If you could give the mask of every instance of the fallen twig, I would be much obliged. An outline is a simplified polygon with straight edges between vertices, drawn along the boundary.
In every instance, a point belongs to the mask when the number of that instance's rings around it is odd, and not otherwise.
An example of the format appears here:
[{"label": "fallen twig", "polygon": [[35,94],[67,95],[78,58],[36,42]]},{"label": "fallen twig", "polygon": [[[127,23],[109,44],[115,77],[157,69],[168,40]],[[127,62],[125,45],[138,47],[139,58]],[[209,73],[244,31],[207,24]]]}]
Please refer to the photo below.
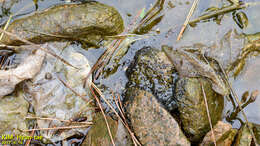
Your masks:
[{"label": "fallen twig", "polygon": [[201,87],[203,94],[205,104],[208,118],[211,130],[213,141],[215,146],[217,146],[216,141],[216,140],[213,128],[210,115],[208,105],[206,96],[203,85],[202,84],[201,82],[200,85],[201,83]]},{"label": "fallen twig", "polygon": [[65,120],[54,118],[49,118],[35,117],[24,117],[27,119],[35,119],[44,120],[48,120],[55,121],[56,120],[57,121],[70,123],[81,124],[94,124],[91,122],[79,122],[67,120]]},{"label": "fallen twig", "polygon": [[199,1],[200,0],[194,0],[194,1],[190,10],[183,25],[183,27],[182,27],[180,32],[177,38],[177,40],[178,42],[181,38],[184,32],[184,31],[186,28],[193,13]]},{"label": "fallen twig", "polygon": [[[8,20],[6,24],[5,25],[3,30],[6,30],[8,27],[13,16],[14,15],[10,15]],[[4,35],[4,33],[2,31],[0,38],[1,41]]]},{"label": "fallen twig", "polygon": [[57,130],[66,129],[70,129],[83,128],[91,126],[92,125],[82,125],[80,126],[74,126],[64,127],[60,127],[46,128],[31,129],[25,130],[21,130],[24,132],[36,131],[45,130],[45,131],[48,130]]},{"label": "fallen twig", "polygon": [[113,91],[112,90],[112,95],[118,109],[125,123],[126,121],[126,120],[124,116],[122,108],[120,107],[118,102],[120,101],[119,96],[117,99],[119,100],[116,100],[116,98]]},{"label": "fallen twig", "polygon": [[105,114],[101,104],[99,100],[92,89],[91,87],[90,90],[96,100],[98,105],[105,120],[105,121],[107,128],[111,141],[113,145],[114,146],[115,146],[115,144],[111,133],[110,126],[109,125]]},{"label": "fallen twig", "polygon": [[[28,139],[26,142],[25,146],[29,146],[31,141],[31,139]],[[36,132],[34,131],[36,130],[33,130],[30,135],[31,138],[34,134]]]},{"label": "fallen twig", "polygon": [[[130,129],[127,123],[125,122],[124,121],[121,117],[116,111],[113,107],[106,99],[103,95],[101,91],[97,88],[95,84],[92,82],[92,84],[91,84],[96,91],[100,96],[106,103],[117,116],[119,119],[127,129],[133,141],[135,146],[139,145],[140,146],[141,146],[140,142],[138,141],[134,134]],[[125,119],[124,115],[122,115],[124,118]]]}]

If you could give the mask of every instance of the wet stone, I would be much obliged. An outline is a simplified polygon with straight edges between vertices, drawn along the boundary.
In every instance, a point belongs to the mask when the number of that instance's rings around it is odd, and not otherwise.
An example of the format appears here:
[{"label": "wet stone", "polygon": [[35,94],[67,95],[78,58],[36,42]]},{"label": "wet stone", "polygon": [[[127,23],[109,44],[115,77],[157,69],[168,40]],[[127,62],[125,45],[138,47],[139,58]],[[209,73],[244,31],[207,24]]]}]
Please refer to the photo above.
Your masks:
[{"label": "wet stone", "polygon": [[[83,41],[93,45],[97,45],[100,40],[104,38],[103,36],[111,35],[115,35],[121,33],[124,29],[124,25],[123,20],[121,16],[116,9],[110,6],[97,2],[92,1],[81,4],[70,4],[58,5],[50,8],[43,11],[37,12],[29,16],[14,20],[8,27],[7,31],[12,33],[26,40],[30,41],[34,43],[41,44],[51,41],[72,40]],[[1,40],[2,43],[7,45],[20,45],[25,43],[16,38],[5,35]]]},{"label": "wet stone", "polygon": [[[250,146],[253,140],[253,138],[251,134],[250,135],[250,131],[246,125],[242,125],[244,126],[241,126],[238,132],[238,136],[237,134],[234,144],[234,146]],[[251,124],[250,122],[249,124]]]},{"label": "wet stone", "polygon": [[[107,146],[112,145],[111,139],[108,132],[106,123],[102,114],[99,112],[94,116],[93,121],[94,124],[88,132],[84,141],[82,144],[83,146],[87,145],[92,146]],[[110,116],[106,116],[106,118],[108,122],[112,136],[114,141],[117,146],[131,146],[132,144],[130,135],[127,132],[125,128],[121,122],[116,120],[113,120]]]},{"label": "wet stone", "polygon": [[200,85],[204,87],[205,94],[207,99],[208,106],[210,115],[211,115],[211,119],[213,126],[221,119],[223,109],[224,105],[224,99],[221,95],[216,93],[211,87],[210,81],[204,78],[190,78],[181,78],[177,83],[175,93],[175,97],[177,102],[178,110],[177,115],[180,121],[182,127],[186,136],[188,137],[191,142],[196,143],[200,142],[202,139],[210,129],[210,127],[203,95],[202,89]]},{"label": "wet stone", "polygon": [[257,143],[260,144],[260,125],[258,124],[254,124],[253,122],[253,131],[257,140]]},{"label": "wet stone", "polygon": [[190,143],[185,136],[181,130],[178,124],[168,111],[166,111],[163,107],[152,94],[146,91],[135,89],[137,88],[133,88],[128,90],[127,97],[126,95],[127,100],[125,104],[127,116],[130,121],[133,131],[143,146],[144,145],[151,146],[151,145],[155,146],[162,145],[180,145],[184,146],[186,145],[190,145]]},{"label": "wet stone", "polygon": [[[237,131],[236,129],[232,129],[232,125],[225,123],[221,121],[219,121],[213,128],[215,138],[217,146],[231,146],[232,143],[236,135]],[[200,146],[209,146],[214,145],[214,141],[212,137],[212,131],[209,131],[204,138]]]},{"label": "wet stone", "polygon": [[135,87],[139,89],[147,91],[152,93],[158,100],[160,102],[165,106],[168,111],[173,111],[176,107],[175,100],[174,102],[173,95],[174,85],[176,81],[178,78],[178,76],[174,67],[168,59],[166,55],[162,52],[153,48],[149,47],[144,47],[137,52],[134,59],[129,68],[126,72],[129,81],[126,87]]}]

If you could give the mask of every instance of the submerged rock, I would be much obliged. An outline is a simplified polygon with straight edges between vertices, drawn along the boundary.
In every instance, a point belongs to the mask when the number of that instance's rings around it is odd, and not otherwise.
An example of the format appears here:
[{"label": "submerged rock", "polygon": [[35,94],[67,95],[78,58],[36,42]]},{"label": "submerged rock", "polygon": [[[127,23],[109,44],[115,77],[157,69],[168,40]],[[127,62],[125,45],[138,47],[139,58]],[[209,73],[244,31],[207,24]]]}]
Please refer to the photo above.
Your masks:
[{"label": "submerged rock", "polygon": [[[23,39],[30,41],[34,43],[43,43],[49,41],[68,40],[84,40],[91,44],[95,44],[99,40],[105,35],[113,35],[118,34],[122,32],[124,28],[123,20],[119,13],[112,7],[96,2],[87,2],[83,4],[68,4],[56,6],[50,8],[38,13],[37,12],[30,16],[16,20],[12,23],[8,27],[7,31],[17,35]],[[25,43],[15,38],[5,35],[1,41],[3,44],[10,45],[20,45]]]},{"label": "submerged rock", "polygon": [[210,116],[211,114],[211,121],[214,126],[221,118],[224,105],[224,99],[221,95],[216,93],[211,87],[210,83],[207,79],[201,78],[181,78],[176,85],[175,96],[177,103],[178,110],[178,114],[180,121],[182,127],[186,135],[190,140],[192,142],[196,143],[202,140],[205,135],[210,129],[210,127],[205,104],[204,99],[203,93],[201,85],[205,88],[204,89],[207,100]]},{"label": "submerged rock", "polygon": [[[82,145],[88,145],[93,146],[98,145],[103,146],[101,145],[107,146],[112,144],[107,128],[107,126],[103,116],[100,112],[98,115],[97,113],[93,119],[93,122],[94,124],[88,132],[86,137]],[[116,134],[118,125],[117,121],[113,120],[111,117],[107,116],[106,116],[110,129],[113,139],[114,139]]]},{"label": "submerged rock", "polygon": [[260,144],[260,125],[258,124],[254,124],[253,122],[253,131],[257,140],[257,143]]},{"label": "submerged rock", "polygon": [[141,49],[137,52],[133,62],[132,63],[129,68],[126,72],[129,80],[127,87],[136,87],[136,88],[150,92],[168,109],[166,110],[173,111],[176,107],[175,102],[173,96],[173,91],[175,87],[174,85],[176,81],[178,78],[178,76],[174,67],[164,53],[160,51],[150,47],[146,47]]},{"label": "submerged rock", "polygon": [[242,125],[244,126],[241,126],[238,132],[238,136],[237,134],[235,141],[234,146],[251,146],[251,144],[253,140],[253,138],[250,132],[250,131],[246,125]]},{"label": "submerged rock", "polygon": [[[213,128],[215,138],[217,146],[231,146],[234,139],[236,135],[237,131],[236,129],[232,129],[232,125],[225,123],[221,121],[219,121]],[[201,146],[209,146],[214,145],[214,141],[212,137],[212,131],[209,131],[205,137],[200,145]]]},{"label": "submerged rock", "polygon": [[[234,146],[251,146],[254,142],[253,143],[253,138],[250,132],[250,131],[246,125],[245,124],[241,126],[239,130],[238,134],[236,138]],[[253,132],[256,139],[257,144],[259,145],[260,143],[260,128],[259,124],[252,123],[248,123],[253,127]]]},{"label": "submerged rock", "polygon": [[[111,139],[108,132],[106,123],[102,114],[100,113],[97,113],[93,119],[93,122],[94,124],[88,132],[86,137],[82,145],[84,146],[87,145],[92,146],[96,146],[100,145],[101,146],[107,146],[112,145]],[[113,120],[111,117],[107,116],[106,117],[106,118],[108,122],[112,136],[114,141],[117,146],[132,146],[131,139],[123,125],[120,121]]]},{"label": "submerged rock", "polygon": [[183,146],[190,145],[190,143],[182,132],[178,124],[168,111],[166,111],[163,107],[152,94],[146,91],[135,89],[137,88],[133,88],[128,90],[127,96],[127,100],[125,103],[126,110],[128,119],[129,119],[134,132],[137,137],[140,141],[142,145],[146,145],[150,146],[152,145],[156,146],[161,145],[181,145]]},{"label": "submerged rock", "polygon": [[[58,119],[60,120],[45,120],[37,119],[37,123],[40,129],[41,128],[59,127],[66,126],[76,126],[80,124],[62,122],[62,120],[67,120],[86,119],[82,121],[92,121],[92,111],[90,103],[86,102],[90,100],[90,96],[88,86],[87,89],[83,88],[84,77],[87,75],[91,68],[87,59],[80,53],[76,52],[72,46],[69,46],[65,43],[53,43],[48,45],[50,50],[56,54],[58,54],[67,61],[75,67],[65,64],[56,58],[48,54],[40,71],[35,78],[25,83],[25,92],[31,103],[34,108],[36,118],[37,117],[42,117],[47,118]],[[53,142],[59,141],[69,137],[73,135],[78,132],[83,132],[87,128],[79,128],[77,129],[72,129],[60,131],[58,135],[57,132],[58,130],[45,131],[41,131],[41,135],[45,138]],[[88,79],[87,85],[91,83],[91,79]],[[79,97],[77,94],[82,95]]]}]

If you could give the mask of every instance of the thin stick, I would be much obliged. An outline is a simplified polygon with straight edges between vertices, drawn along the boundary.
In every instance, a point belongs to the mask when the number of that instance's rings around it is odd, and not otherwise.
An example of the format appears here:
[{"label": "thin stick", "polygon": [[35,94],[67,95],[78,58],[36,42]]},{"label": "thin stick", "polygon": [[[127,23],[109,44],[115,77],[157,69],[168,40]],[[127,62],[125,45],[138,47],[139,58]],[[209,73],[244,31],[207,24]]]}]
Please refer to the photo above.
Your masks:
[{"label": "thin stick", "polygon": [[119,105],[118,100],[116,100],[116,98],[113,91],[112,90],[112,95],[118,109],[121,115],[121,118],[122,116],[125,123],[126,121],[126,120],[124,116],[123,117],[123,113]]},{"label": "thin stick", "polygon": [[199,1],[200,0],[194,0],[194,1],[190,10],[183,25],[183,27],[182,27],[180,32],[177,38],[177,40],[178,42],[181,38],[184,32],[184,31],[186,28],[193,13]]},{"label": "thin stick", "polygon": [[48,120],[55,121],[56,120],[57,121],[71,123],[84,124],[94,124],[91,122],[79,122],[67,120],[63,120],[54,118],[49,118],[35,117],[24,117],[27,119],[35,119],[44,120]]},{"label": "thin stick", "polygon": [[211,130],[213,141],[214,141],[214,145],[217,146],[216,141],[216,140],[213,128],[210,115],[207,101],[206,96],[203,85],[202,84],[203,83],[199,83],[201,84],[201,87],[203,94],[205,104],[208,118]]},{"label": "thin stick", "polygon": [[110,126],[109,125],[105,114],[101,104],[99,100],[96,96],[94,92],[90,86],[90,90],[92,93],[97,102],[103,116],[104,117],[107,128],[111,141],[113,145],[114,146],[115,146],[115,144],[111,133]]},{"label": "thin stick", "polygon": [[[5,31],[8,27],[13,16],[14,15],[10,15],[10,16],[4,28]],[[4,33],[2,31],[0,38],[1,41],[4,35]]]},{"label": "thin stick", "polygon": [[120,95],[118,93],[118,100],[120,107],[119,109],[121,109],[124,116],[124,114],[123,107],[120,99]]},{"label": "thin stick", "polygon": [[[104,59],[107,55],[109,51],[110,46],[109,48],[108,46],[108,48],[103,54],[96,62],[84,79],[84,82],[83,87],[85,88],[87,81],[87,80],[91,75],[103,61]],[[118,40],[114,40],[116,41],[112,41],[110,44],[112,49],[113,45],[115,45],[116,44]]]},{"label": "thin stick", "polygon": [[91,84],[93,87],[97,92],[100,96],[112,110],[117,116],[117,118],[118,116],[120,120],[127,129],[129,133],[130,134],[135,146],[137,146],[137,144],[141,146],[140,142],[138,141],[134,134],[130,129],[127,123],[123,121],[123,120],[116,111],[113,107],[106,99],[103,95],[101,91],[100,92],[99,88],[97,88],[95,84],[92,82],[92,84]]},{"label": "thin stick", "polygon": [[[30,145],[31,139],[32,138],[29,139],[27,140],[25,145],[28,146]],[[31,138],[33,135],[34,135],[35,131],[36,130],[33,130],[30,135]]]},{"label": "thin stick", "polygon": [[81,128],[88,127],[91,125],[84,125],[80,126],[75,126],[65,127],[61,127],[47,128],[32,129],[26,130],[21,130],[25,132],[36,131],[44,130],[45,131],[52,130],[56,130],[65,129],[63,130],[68,129],[72,129]]}]

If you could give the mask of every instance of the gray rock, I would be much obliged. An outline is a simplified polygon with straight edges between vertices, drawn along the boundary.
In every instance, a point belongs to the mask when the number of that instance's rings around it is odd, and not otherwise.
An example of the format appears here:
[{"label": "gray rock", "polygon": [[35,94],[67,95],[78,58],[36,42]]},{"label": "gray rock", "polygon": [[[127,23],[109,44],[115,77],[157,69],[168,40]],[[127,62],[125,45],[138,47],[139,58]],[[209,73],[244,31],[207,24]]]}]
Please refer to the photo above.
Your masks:
[{"label": "gray rock", "polygon": [[152,94],[146,91],[135,89],[137,88],[133,88],[128,90],[127,96],[128,100],[125,102],[126,108],[127,116],[130,121],[132,127],[135,134],[142,144],[151,146],[152,145],[156,146],[161,145],[173,145],[175,146],[180,145],[184,146],[186,145],[190,145],[190,143],[182,132],[178,124],[175,120],[162,106]]}]

